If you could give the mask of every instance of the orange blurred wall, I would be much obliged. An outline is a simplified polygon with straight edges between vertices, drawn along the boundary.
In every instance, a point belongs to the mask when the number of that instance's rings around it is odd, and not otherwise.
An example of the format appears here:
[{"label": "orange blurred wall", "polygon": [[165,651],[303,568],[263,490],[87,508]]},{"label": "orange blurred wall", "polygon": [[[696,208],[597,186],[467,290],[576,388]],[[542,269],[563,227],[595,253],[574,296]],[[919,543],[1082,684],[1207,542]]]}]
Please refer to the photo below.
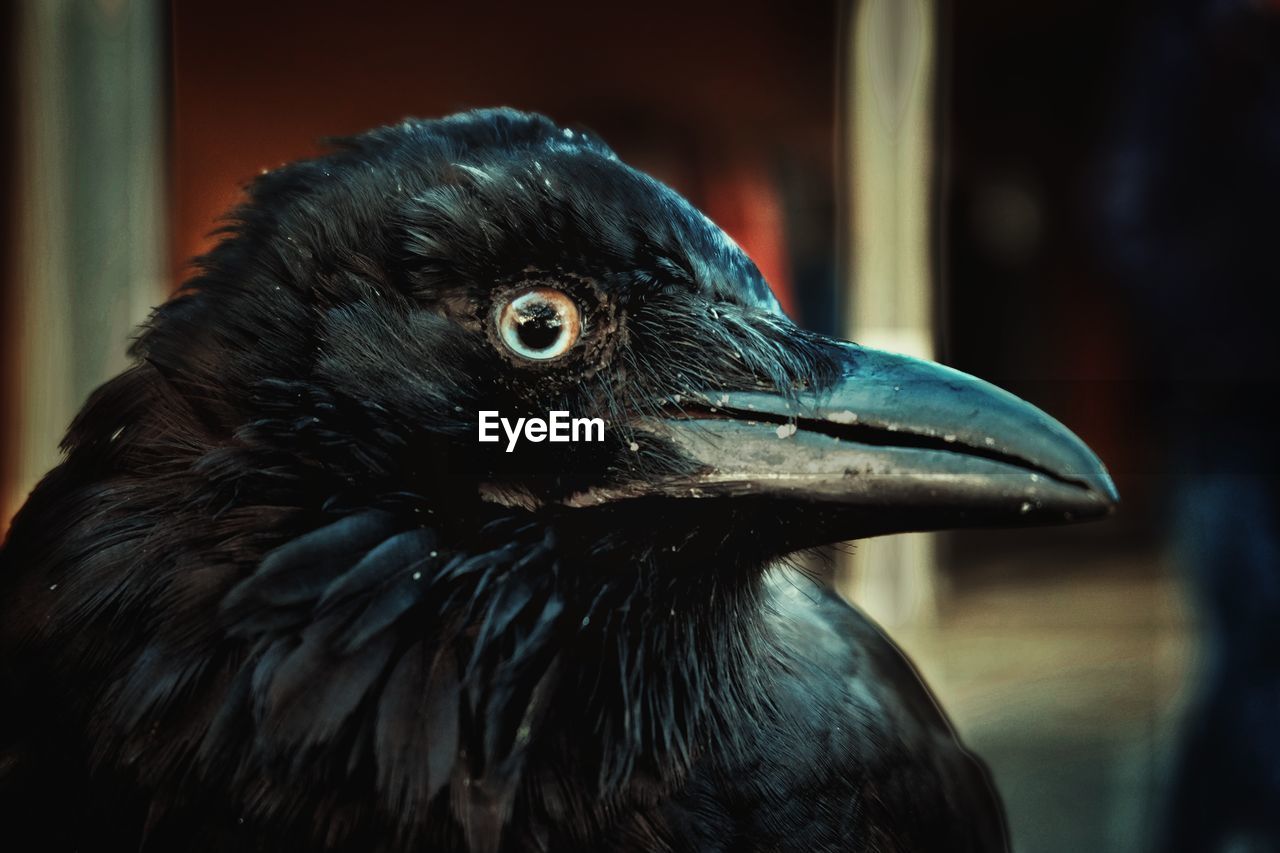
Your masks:
[{"label": "orange blurred wall", "polygon": [[829,169],[834,156],[835,3],[701,2],[506,4],[383,3],[358,6],[332,3],[185,0],[172,6],[172,233],[175,283],[184,276],[187,259],[209,248],[217,218],[236,202],[241,184],[262,170],[317,151],[317,141],[412,116],[435,116],[475,106],[505,105],[541,111],[560,121],[591,127],[615,147],[622,157],[673,185],[725,226],[761,267],[789,309],[792,305],[779,194],[770,165],[778,156],[804,158]]}]

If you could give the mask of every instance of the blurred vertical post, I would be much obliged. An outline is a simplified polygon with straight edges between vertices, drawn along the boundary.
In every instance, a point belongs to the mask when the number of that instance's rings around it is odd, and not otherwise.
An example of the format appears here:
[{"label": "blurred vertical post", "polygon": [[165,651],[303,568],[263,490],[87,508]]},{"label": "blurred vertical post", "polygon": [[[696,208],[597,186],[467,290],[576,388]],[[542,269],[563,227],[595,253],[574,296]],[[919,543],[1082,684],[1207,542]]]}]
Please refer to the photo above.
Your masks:
[{"label": "blurred vertical post", "polygon": [[14,331],[5,360],[17,374],[6,470],[14,473],[0,495],[1,522],[14,512],[39,478],[58,460],[57,445],[76,410],[94,387],[125,366],[129,334],[165,293],[164,230],[164,57],[163,10],[160,0],[21,0],[17,8],[18,154],[17,241],[9,328]]},{"label": "blurred vertical post", "polygon": [[[844,293],[842,319],[844,334],[865,345],[931,359],[934,353],[934,146],[937,0],[855,0],[846,17],[841,109],[845,186],[843,190]],[[837,567],[838,588],[883,624],[894,626],[932,621],[935,610],[935,541],[929,534],[908,534],[862,541]]]}]

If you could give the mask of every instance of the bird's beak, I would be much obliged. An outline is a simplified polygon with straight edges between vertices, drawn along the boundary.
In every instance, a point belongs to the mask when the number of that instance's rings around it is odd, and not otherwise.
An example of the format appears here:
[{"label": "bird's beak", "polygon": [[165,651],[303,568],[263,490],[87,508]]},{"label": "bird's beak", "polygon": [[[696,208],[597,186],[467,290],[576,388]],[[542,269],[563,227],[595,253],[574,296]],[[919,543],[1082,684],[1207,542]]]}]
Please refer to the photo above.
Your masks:
[{"label": "bird's beak", "polygon": [[697,464],[697,473],[663,478],[639,486],[642,494],[674,497],[761,496],[790,505],[802,504],[827,517],[834,511],[850,521],[838,525],[842,536],[863,536],[911,530],[1084,520],[1109,514],[1119,496],[1102,462],[1078,437],[1039,409],[984,381],[934,363],[848,344],[840,345],[841,379],[828,390],[787,395],[754,391],[705,391],[673,398],[667,417],[644,420],[635,427],[669,443]]}]

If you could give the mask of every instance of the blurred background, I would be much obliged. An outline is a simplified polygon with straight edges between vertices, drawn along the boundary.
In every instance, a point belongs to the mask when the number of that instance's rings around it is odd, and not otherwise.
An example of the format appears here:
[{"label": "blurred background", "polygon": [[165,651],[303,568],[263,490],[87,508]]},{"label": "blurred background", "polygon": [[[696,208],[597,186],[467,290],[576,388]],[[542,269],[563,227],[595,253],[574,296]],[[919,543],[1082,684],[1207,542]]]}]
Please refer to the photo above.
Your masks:
[{"label": "blurred background", "polygon": [[887,538],[836,551],[824,567],[841,590],[887,625],[916,661],[969,744],[988,761],[1007,804],[1017,851],[1280,850],[1280,637],[1279,471],[1269,418],[1276,389],[1276,243],[1280,227],[1280,1],[1175,0],[1153,3],[980,0],[651,0],[647,4],[386,2],[361,4],[292,0],[21,0],[0,5],[0,306],[0,425],[0,518],[5,522],[56,456],[59,436],[91,388],[123,366],[130,330],[182,280],[245,182],[262,170],[319,151],[323,140],[412,116],[432,117],[475,106],[512,105],[597,131],[626,160],[671,184],[728,230],[752,255],[797,323],[874,345],[937,359],[1000,384],[1063,420],[1109,463],[1125,502],[1114,520],[1077,528]]}]

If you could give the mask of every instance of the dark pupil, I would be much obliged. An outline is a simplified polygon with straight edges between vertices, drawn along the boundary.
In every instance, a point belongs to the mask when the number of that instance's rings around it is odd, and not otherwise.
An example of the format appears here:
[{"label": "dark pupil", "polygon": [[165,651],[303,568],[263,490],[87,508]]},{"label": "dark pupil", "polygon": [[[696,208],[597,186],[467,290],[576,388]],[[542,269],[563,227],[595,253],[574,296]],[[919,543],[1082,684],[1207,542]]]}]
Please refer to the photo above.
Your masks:
[{"label": "dark pupil", "polygon": [[522,312],[518,320],[517,334],[522,343],[531,350],[537,351],[546,349],[554,345],[561,336],[561,318],[552,306],[544,303],[528,307]]}]

